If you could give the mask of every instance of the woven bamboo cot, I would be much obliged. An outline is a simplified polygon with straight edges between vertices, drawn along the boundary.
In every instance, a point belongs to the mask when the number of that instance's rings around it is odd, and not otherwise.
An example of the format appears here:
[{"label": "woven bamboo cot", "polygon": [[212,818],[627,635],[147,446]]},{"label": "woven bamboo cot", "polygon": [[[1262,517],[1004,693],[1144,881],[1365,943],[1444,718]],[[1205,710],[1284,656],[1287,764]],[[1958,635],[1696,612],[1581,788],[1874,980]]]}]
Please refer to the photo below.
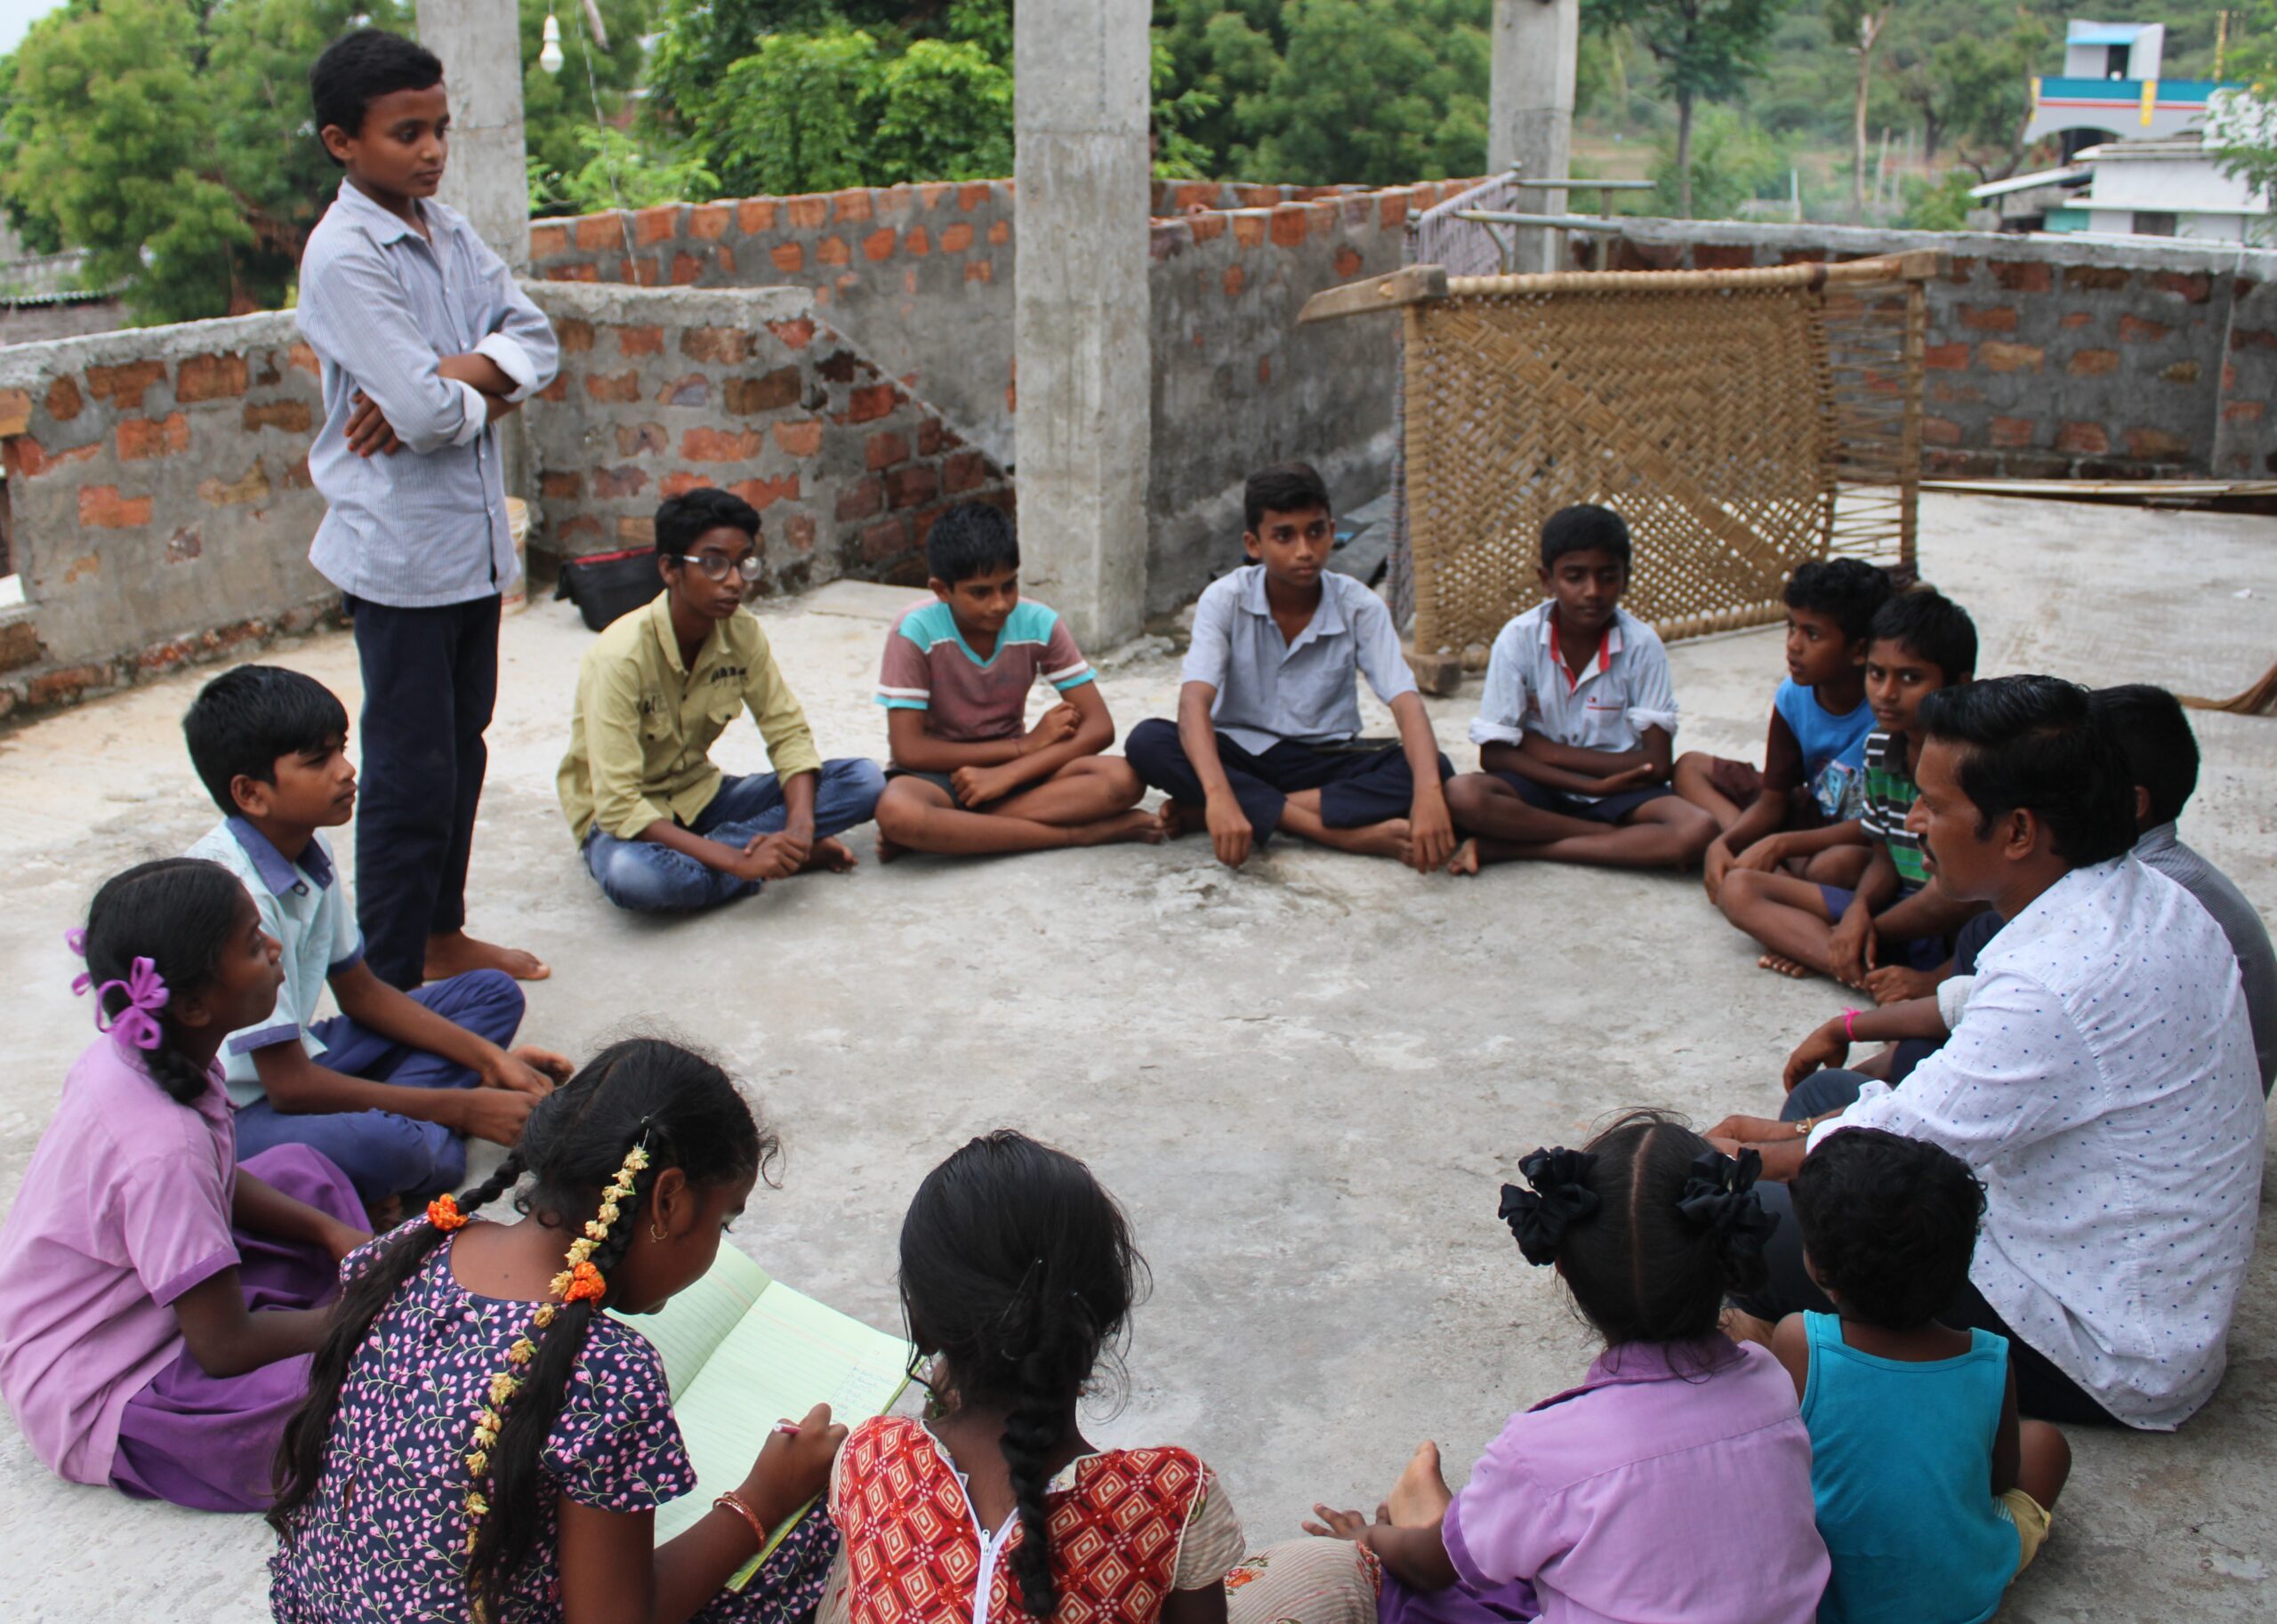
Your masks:
[{"label": "woven bamboo cot", "polygon": [[1910,570],[1914,562],[1920,448],[1925,281],[1939,266],[1935,253],[1735,270],[1614,272],[1452,277],[1427,265],[1317,294],[1301,321],[1397,309],[1404,320],[1404,449],[1415,598],[1412,647],[1420,659],[1489,642],[1509,617],[1540,601],[1537,546],[1543,519],[1567,504],[1593,501],[1617,509],[1629,523],[1636,555],[1625,605],[1670,639],[1777,621],[1784,583],[1803,560],[1844,554]]}]

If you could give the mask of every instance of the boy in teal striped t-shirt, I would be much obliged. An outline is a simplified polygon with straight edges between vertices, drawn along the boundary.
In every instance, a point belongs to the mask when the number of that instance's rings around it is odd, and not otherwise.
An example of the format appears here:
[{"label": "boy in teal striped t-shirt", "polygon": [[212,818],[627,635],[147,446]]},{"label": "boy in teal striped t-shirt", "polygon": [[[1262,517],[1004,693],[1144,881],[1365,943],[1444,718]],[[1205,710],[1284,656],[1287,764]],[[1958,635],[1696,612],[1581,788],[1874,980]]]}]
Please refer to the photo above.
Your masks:
[{"label": "boy in teal striped t-shirt", "polygon": [[[931,601],[914,606],[898,616],[886,641],[877,698],[888,713],[890,761],[876,814],[881,862],[912,850],[975,856],[1162,838],[1158,821],[1134,809],[1144,788],[1127,761],[1100,753],[1116,734],[1090,665],[1054,610],[1018,597],[1018,551],[1011,520],[997,508],[964,502],[943,513],[926,539]],[[1024,723],[1027,696],[1040,677],[1060,698],[1032,728]]]},{"label": "boy in teal striped t-shirt", "polygon": [[1850,828],[1874,850],[1855,889],[1821,884],[1790,874],[1734,869],[1717,898],[1727,918],[1766,947],[1763,966],[1798,977],[1821,972],[1886,1001],[1922,995],[1935,986],[1951,931],[1975,910],[1949,902],[1927,882],[1920,841],[1905,825],[1917,791],[1912,775],[1921,745],[1914,716],[1927,693],[1973,679],[1977,639],[1967,613],[1936,591],[1925,588],[1894,598],[1875,614],[1869,635],[1866,689],[1877,726],[1864,745],[1863,810]]}]

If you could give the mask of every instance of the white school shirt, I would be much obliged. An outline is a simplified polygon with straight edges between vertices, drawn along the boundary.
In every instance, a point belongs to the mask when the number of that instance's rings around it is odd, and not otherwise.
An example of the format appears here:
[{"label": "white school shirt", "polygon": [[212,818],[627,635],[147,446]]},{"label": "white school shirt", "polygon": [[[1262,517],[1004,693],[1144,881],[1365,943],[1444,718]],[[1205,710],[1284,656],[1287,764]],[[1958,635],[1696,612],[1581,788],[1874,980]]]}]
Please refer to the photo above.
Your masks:
[{"label": "white school shirt", "polygon": [[297,1040],[311,1058],[320,1057],[326,1047],[310,1028],[331,976],[350,969],[365,957],[364,940],[325,835],[314,832],[297,861],[288,860],[247,821],[233,815],[191,847],[185,855],[218,863],[239,878],[256,907],[262,930],[280,942],[283,979],[273,1010],[267,1017],[225,1038],[220,1057],[230,1101],[241,1108],[267,1097],[253,1057],[260,1049]]},{"label": "white school shirt", "polygon": [[1870,1081],[1852,1107],[1813,1134],[1812,1147],[1845,1128],[1872,1127],[1942,1146],[1967,1162],[1986,1187],[1987,1207],[1969,1277],[2003,1321],[2117,1419],[2140,1429],[2172,1430],[2206,1403],[2224,1372],[2226,1339],[2255,1238],[2264,1151],[2264,1103],[2236,959],[2216,921],[2185,889],[2129,856],[2071,872],[2026,907],[1986,945],[1950,1039],[1895,1089]]},{"label": "white school shirt", "polygon": [[[1529,731],[1563,745],[1614,753],[1636,750],[1645,729],[1656,725],[1674,736],[1679,720],[1664,647],[1650,626],[1617,607],[1596,655],[1578,679],[1567,670],[1557,647],[1554,599],[1547,601],[1508,622],[1493,645],[1479,712],[1468,729],[1472,743],[1519,744]],[[1574,795],[1576,800],[1596,800],[1598,797]]]},{"label": "white school shirt", "polygon": [[1217,690],[1211,712],[1215,729],[1255,755],[1283,742],[1340,743],[1357,736],[1361,723],[1355,681],[1356,669],[1386,704],[1417,690],[1389,612],[1374,592],[1352,576],[1324,571],[1320,605],[1292,644],[1285,640],[1268,607],[1264,567],[1252,563],[1213,582],[1197,602],[1191,640],[1180,680],[1207,683]]}]

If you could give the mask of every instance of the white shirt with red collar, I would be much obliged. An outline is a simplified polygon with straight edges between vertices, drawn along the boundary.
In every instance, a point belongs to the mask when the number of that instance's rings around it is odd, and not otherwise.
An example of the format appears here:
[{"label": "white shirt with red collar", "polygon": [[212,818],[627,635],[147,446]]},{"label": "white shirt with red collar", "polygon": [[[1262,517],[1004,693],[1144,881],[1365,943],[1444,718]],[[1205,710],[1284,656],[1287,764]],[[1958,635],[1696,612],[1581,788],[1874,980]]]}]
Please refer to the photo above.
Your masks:
[{"label": "white shirt with red collar", "polygon": [[1529,732],[1568,746],[1615,753],[1638,749],[1644,730],[1657,726],[1674,735],[1679,719],[1664,647],[1652,627],[1619,607],[1605,631],[1597,653],[1578,677],[1567,668],[1559,648],[1554,601],[1547,601],[1508,622],[1493,646],[1479,713],[1468,728],[1472,743],[1519,744]]}]

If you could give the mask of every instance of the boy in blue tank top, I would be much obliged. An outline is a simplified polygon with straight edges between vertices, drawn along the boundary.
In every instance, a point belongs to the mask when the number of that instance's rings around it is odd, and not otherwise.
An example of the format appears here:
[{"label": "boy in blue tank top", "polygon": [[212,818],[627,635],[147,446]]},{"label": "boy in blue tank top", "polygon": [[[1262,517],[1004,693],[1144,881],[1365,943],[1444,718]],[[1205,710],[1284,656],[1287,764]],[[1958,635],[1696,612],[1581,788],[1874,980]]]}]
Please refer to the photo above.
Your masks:
[{"label": "boy in blue tank top", "polygon": [[1768,872],[1783,868],[1822,883],[1855,888],[1871,851],[1855,824],[1863,804],[1864,746],[1875,722],[1865,689],[1865,666],[1871,619],[1892,593],[1888,573],[1860,559],[1810,559],[1798,567],[1782,595],[1787,612],[1784,653],[1788,675],[1775,692],[1763,768],[1694,751],[1677,760],[1671,781],[1678,793],[1710,813],[1720,831],[1702,859],[1709,899],[1717,901],[1725,876],[1734,865]]},{"label": "boy in blue tank top", "polygon": [[1808,1270],[1838,1312],[1790,1314],[1776,1326],[1771,1346],[1794,1380],[1812,1447],[1816,1521],[1832,1564],[1817,1624],[1981,1624],[1998,1610],[2007,1586],[2037,1554],[2070,1467],[2070,1447],[2055,1426],[2019,1418],[2007,1339],[1982,1330],[1954,1331],[1935,1317],[1966,1290],[1984,1194],[1965,1163],[1941,1147],[1869,1128],[1836,1132],[1806,1159],[1790,1186]]}]

